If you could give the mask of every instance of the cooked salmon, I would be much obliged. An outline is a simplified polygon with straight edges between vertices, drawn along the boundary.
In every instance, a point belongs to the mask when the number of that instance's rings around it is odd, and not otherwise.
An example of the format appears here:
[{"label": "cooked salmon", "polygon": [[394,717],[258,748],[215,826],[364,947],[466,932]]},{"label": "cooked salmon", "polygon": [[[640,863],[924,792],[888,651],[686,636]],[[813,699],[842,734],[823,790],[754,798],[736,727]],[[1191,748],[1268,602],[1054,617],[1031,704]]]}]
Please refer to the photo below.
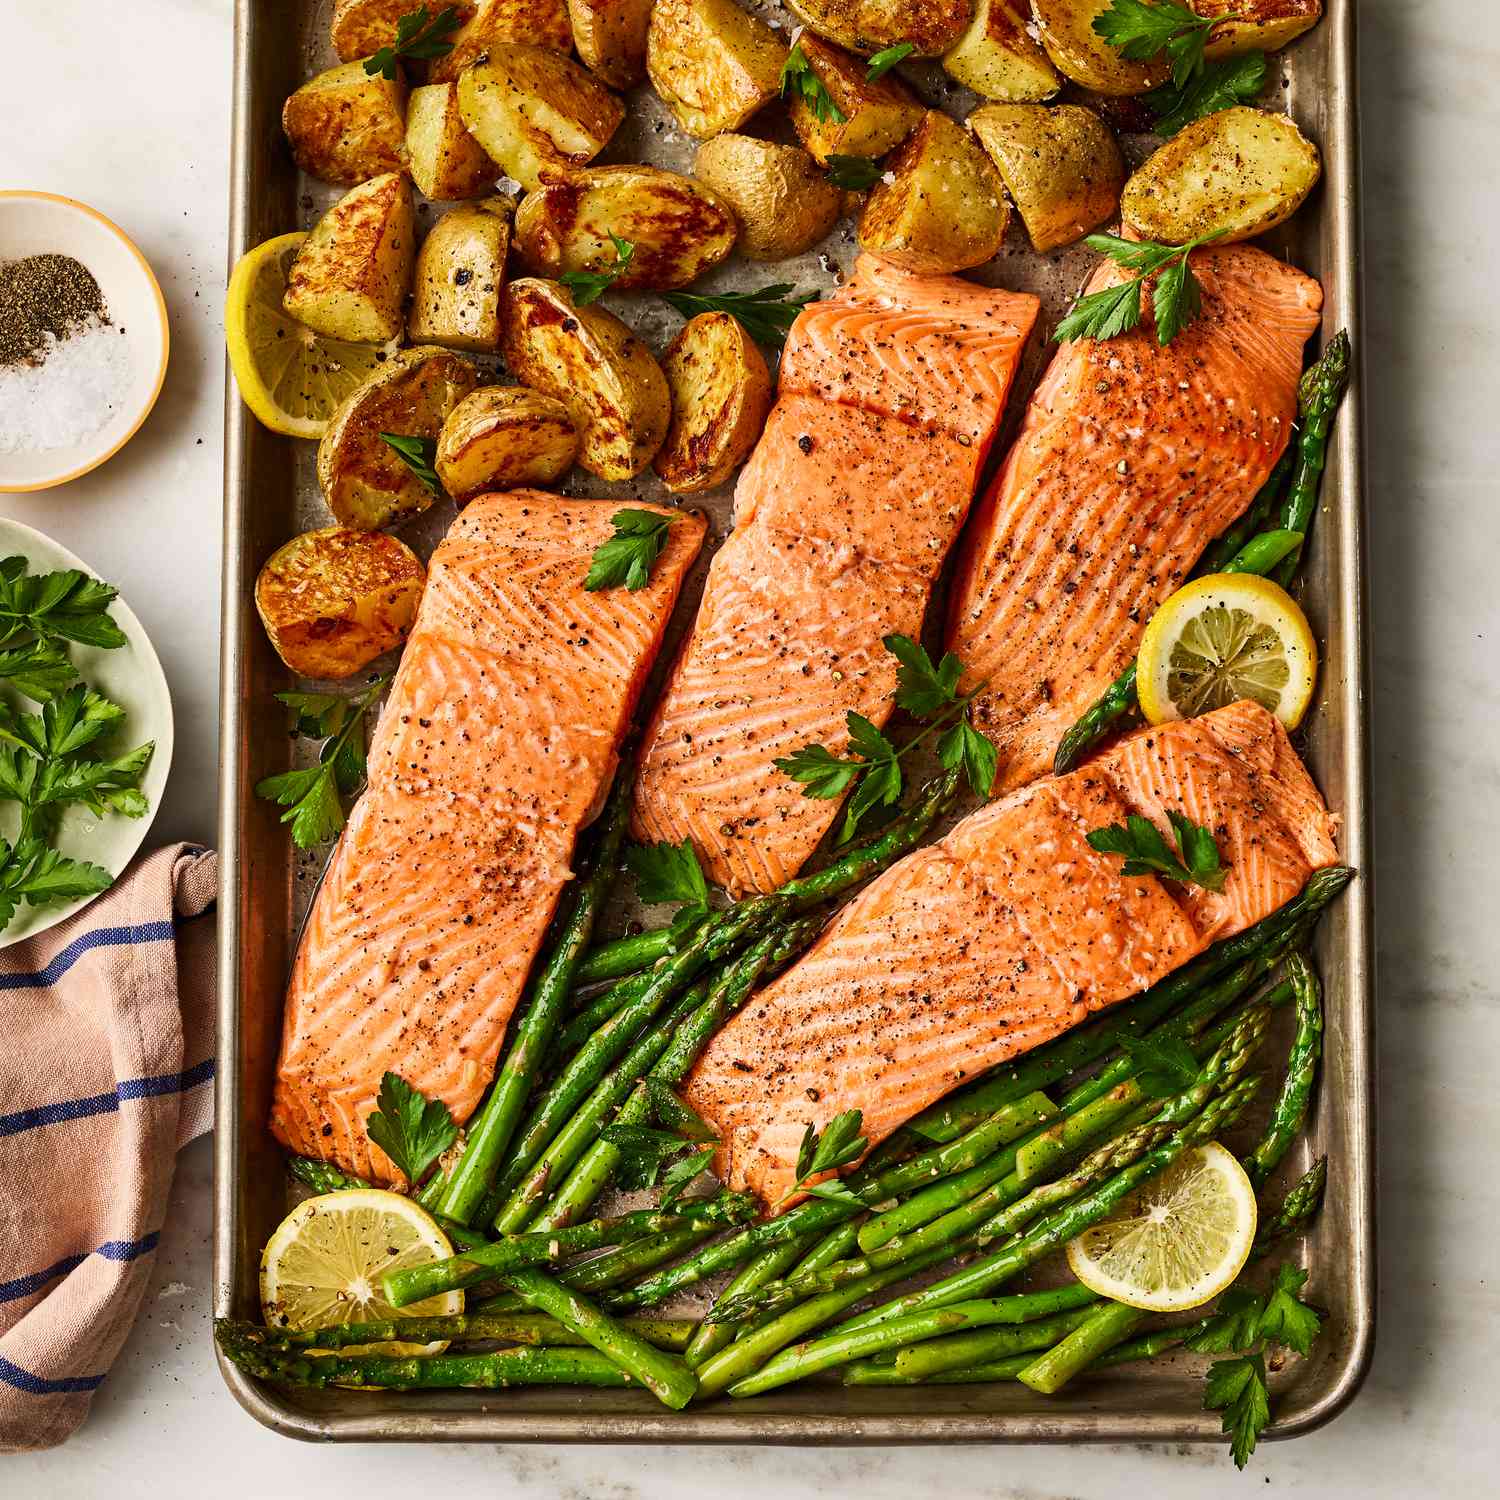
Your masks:
[{"label": "cooked salmon", "polygon": [[645,840],[693,841],[709,878],[735,892],[774,890],[806,862],[838,813],[838,802],[808,799],[772,762],[811,742],[844,753],[851,709],[883,726],[891,714],[896,668],[880,641],[889,632],[918,636],[935,581],[965,517],[1038,305],[1036,299],[943,276],[919,277],[863,255],[848,285],[802,312],[787,339],[777,404],[735,491],[735,530],[714,559],[697,619],[647,730],[634,810],[635,834]]},{"label": "cooked salmon", "polygon": [[665,548],[643,589],[583,590],[593,549],[611,536],[615,504],[524,490],[478,498],[466,507],[432,557],[426,592],[369,751],[368,787],[354,809],[310,914],[290,983],[271,1128],[288,1148],[382,1182],[400,1180],[393,1164],[365,1135],[382,1075],[388,1068],[466,1120],[494,1073],[502,1037],[566,881],[578,833],[597,813],[615,772],[619,747],[706,525],[699,516],[652,507],[673,518]]},{"label": "cooked salmon", "polygon": [[[725,1182],[775,1204],[795,1185],[797,1150],[805,1129],[857,1108],[872,1145],[967,1079],[1053,1038],[1105,1007],[1137,994],[1220,939],[1270,914],[1297,893],[1313,870],[1336,861],[1332,820],[1275,716],[1247,700],[1188,722],[1138,731],[1068,776],[1043,778],[997,799],[961,821],[943,840],[906,856],[847,905],[804,958],[762,991],[715,1038],[686,1082],[686,1100],[716,1127],[721,1143],[716,1169]],[[1171,837],[1167,810],[1179,810],[1213,832],[1229,869],[1221,895],[1147,876],[1123,878],[1121,858],[1097,853],[1085,842],[1088,832],[1141,812]]]},{"label": "cooked salmon", "polygon": [[[1059,739],[1076,718],[1134,658],[1143,629],[1157,606],[1183,583],[1207,544],[1244,511],[1292,436],[1304,343],[1318,323],[1322,289],[1315,280],[1250,246],[1197,250],[1191,263],[1202,290],[1203,314],[1163,349],[1149,326],[1112,341],[1077,340],[1059,350],[1034,394],[1021,432],[996,480],[978,505],[963,542],[951,600],[948,647],[966,663],[965,687],[986,684],[973,719],[1001,751],[997,791],[1021,785],[1050,768]],[[1130,274],[1106,260],[1089,283],[1090,292],[1116,284]]]}]

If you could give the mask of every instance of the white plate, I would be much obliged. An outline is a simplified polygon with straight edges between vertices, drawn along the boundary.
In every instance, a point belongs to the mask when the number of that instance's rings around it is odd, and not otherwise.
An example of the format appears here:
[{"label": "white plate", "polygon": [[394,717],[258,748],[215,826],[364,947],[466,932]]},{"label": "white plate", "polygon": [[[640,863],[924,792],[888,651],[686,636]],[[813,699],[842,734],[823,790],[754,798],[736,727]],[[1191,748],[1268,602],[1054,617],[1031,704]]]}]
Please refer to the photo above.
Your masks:
[{"label": "white plate", "polygon": [[84,204],[58,195],[27,191],[0,191],[0,261],[53,252],[74,257],[88,268],[101,288],[112,323],[122,328],[133,357],[131,389],[120,407],[98,432],[76,446],[39,451],[0,452],[0,493],[40,490],[77,478],[106,461],[133,436],[154,406],[165,377],[169,345],[168,324],[164,300],[154,274],[136,246],[115,224]]},{"label": "white plate", "polygon": [[[85,682],[126,709],[126,720],[110,742],[121,750],[152,740],[156,747],[141,786],[150,808],[139,820],[112,815],[100,821],[87,808],[72,805],[62,815],[57,843],[65,854],[99,864],[118,876],[131,861],[144,840],[157,811],[170,768],[174,736],[172,708],[163,669],[141,623],[122,599],[116,599],[109,611],[127,637],[127,644],[113,651],[73,644],[68,652]],[[44,534],[17,522],[0,517],[0,557],[25,555],[34,573],[76,568],[98,577],[106,577]],[[87,906],[94,897],[85,897],[70,903],[44,906],[21,905],[9,926],[0,935],[0,949],[45,931]],[[0,803],[0,831],[9,841],[15,837],[19,811],[12,803]],[[14,706],[33,712],[38,706],[0,682],[0,692]]]}]

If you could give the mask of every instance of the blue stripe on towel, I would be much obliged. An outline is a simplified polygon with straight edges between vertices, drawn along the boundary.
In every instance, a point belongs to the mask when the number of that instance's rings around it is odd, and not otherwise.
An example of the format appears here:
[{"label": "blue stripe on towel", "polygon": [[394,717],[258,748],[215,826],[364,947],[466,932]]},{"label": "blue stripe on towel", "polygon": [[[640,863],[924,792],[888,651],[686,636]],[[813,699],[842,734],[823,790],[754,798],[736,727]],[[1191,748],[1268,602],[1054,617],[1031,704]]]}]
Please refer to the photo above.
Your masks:
[{"label": "blue stripe on towel", "polygon": [[55,1379],[40,1377],[14,1364],[0,1356],[0,1380],[23,1392],[37,1396],[55,1394],[92,1392],[98,1389],[104,1378],[103,1374]]},{"label": "blue stripe on towel", "polygon": [[114,1092],[52,1103],[0,1116],[0,1138],[49,1125],[117,1111],[122,1102],[186,1091],[213,1079],[216,1061],[210,1058],[179,1073],[126,1080],[117,1084]]},{"label": "blue stripe on towel", "polygon": [[41,970],[30,973],[0,974],[0,991],[44,987],[54,984],[85,954],[93,949],[167,940],[174,936],[174,924],[170,921],[159,921],[137,925],[98,928],[82,935],[62,950]]},{"label": "blue stripe on towel", "polygon": [[[50,1282],[69,1273],[85,1262],[89,1257],[81,1254],[74,1254],[63,1258],[48,1268],[0,1283],[0,1304],[34,1295]],[[112,1261],[124,1263],[132,1261],[154,1250],[159,1242],[159,1232],[154,1232],[137,1241],[109,1241],[101,1245],[92,1253]]]}]

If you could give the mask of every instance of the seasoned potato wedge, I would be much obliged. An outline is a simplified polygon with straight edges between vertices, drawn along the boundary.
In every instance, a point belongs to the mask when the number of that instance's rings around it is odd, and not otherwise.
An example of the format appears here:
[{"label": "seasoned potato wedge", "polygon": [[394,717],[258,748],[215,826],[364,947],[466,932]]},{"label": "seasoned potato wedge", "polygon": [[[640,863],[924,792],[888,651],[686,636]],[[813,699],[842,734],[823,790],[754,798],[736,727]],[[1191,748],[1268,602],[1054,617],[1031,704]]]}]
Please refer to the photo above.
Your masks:
[{"label": "seasoned potato wedge", "polygon": [[909,43],[920,56],[937,56],[952,47],[970,23],[976,0],[785,0],[788,7],[815,32],[866,56],[894,45]]},{"label": "seasoned potato wedge", "polygon": [[477,378],[473,367],[460,357],[440,348],[418,347],[394,353],[376,375],[352,392],[336,409],[317,451],[317,478],[334,517],[345,526],[372,531],[428,509],[435,497],[390,445],[381,438],[381,432],[436,440],[452,407],[475,388]]},{"label": "seasoned potato wedge", "polygon": [[441,83],[415,88],[408,99],[405,139],[407,164],[416,185],[427,198],[439,201],[461,200],[486,195],[502,173],[466,128],[459,108],[457,84]]},{"label": "seasoned potato wedge", "polygon": [[999,252],[1008,220],[1008,209],[995,165],[967,131],[939,111],[929,111],[916,131],[890,159],[886,176],[871,189],[859,227],[859,245],[913,271],[924,273],[953,272],[981,264]]},{"label": "seasoned potato wedge", "polygon": [[1012,102],[1035,102],[1049,97],[1061,88],[1061,79],[1042,48],[1027,29],[1031,14],[1029,0],[978,0],[973,21],[954,47],[942,56],[942,67],[952,78],[987,99]]},{"label": "seasoned potato wedge", "polygon": [[501,332],[501,304],[511,232],[509,199],[494,197],[451,208],[433,225],[419,251],[414,272],[412,305],[408,317],[408,335],[414,342],[438,344],[453,349],[493,352],[499,348]]},{"label": "seasoned potato wedge", "polygon": [[330,183],[351,186],[383,173],[404,171],[406,164],[404,148],[406,91],[404,83],[366,74],[360,62],[346,63],[315,76],[286,99],[281,123],[298,166],[311,176]]},{"label": "seasoned potato wedge", "polygon": [[1164,82],[1170,74],[1167,63],[1159,57],[1145,62],[1130,61],[1092,29],[1094,21],[1112,6],[1112,0],[1032,0],[1042,45],[1058,70],[1073,82],[1101,94],[1115,96],[1137,95]]},{"label": "seasoned potato wedge", "polygon": [[764,356],[744,328],[727,312],[706,312],[691,319],[678,334],[663,357],[663,368],[672,394],[672,424],[653,466],[666,488],[675,493],[693,493],[711,489],[727,481],[749,454],[762,433],[771,401],[771,380]]},{"label": "seasoned potato wedge", "polygon": [[425,583],[425,568],[411,549],[394,536],[334,526],[303,533],[280,547],[261,568],[255,587],[255,604],[269,639],[283,662],[295,673],[314,678],[344,679],[403,642],[413,622]]},{"label": "seasoned potato wedge", "polygon": [[561,401],[570,411],[582,437],[577,463],[603,480],[623,480],[643,471],[663,443],[671,417],[671,396],[665,377],[650,351],[625,324],[597,305],[576,306],[568,289],[555,281],[525,277],[510,283],[505,293],[503,355],[510,370],[520,381]]},{"label": "seasoned potato wedge", "polygon": [[467,68],[459,82],[460,109],[467,126],[486,153],[527,190],[540,186],[544,168],[586,164],[604,148],[624,118],[624,105],[577,62],[541,47],[512,43],[490,60]]},{"label": "seasoned potato wedge", "polygon": [[641,81],[646,73],[647,34],[654,0],[567,0],[567,9],[575,48],[582,62],[613,88],[627,88]]},{"label": "seasoned potato wedge", "polygon": [[404,303],[411,283],[415,235],[415,218],[409,182],[399,173],[386,173],[357,185],[325,213],[299,250],[289,272],[283,302],[285,311],[317,332],[351,342],[384,343],[401,332]]},{"label": "seasoned potato wedge", "polygon": [[1207,57],[1218,58],[1250,50],[1277,51],[1316,24],[1322,14],[1324,0],[1192,0],[1192,9],[1201,16],[1233,14],[1209,33],[1206,49]]},{"label": "seasoned potato wedge", "polygon": [[1302,204],[1321,174],[1319,154],[1289,118],[1246,106],[1236,106],[1195,120],[1157,150],[1129,179],[1121,197],[1123,220],[1143,237],[1176,244],[1217,232],[1217,243],[1229,243],[1257,235],[1285,221]]},{"label": "seasoned potato wedge", "polygon": [[618,288],[679,289],[728,257],[735,245],[738,225],[731,207],[710,187],[679,174],[645,165],[623,165],[581,170],[526,195],[516,212],[515,247],[528,270],[552,278],[571,271],[601,271],[616,265],[617,254],[610,232],[634,245],[628,270],[612,284]]},{"label": "seasoned potato wedge", "polygon": [[751,260],[777,260],[800,254],[827,236],[842,210],[842,191],[828,182],[806,150],[727,132],[701,144],[694,162],[694,174],[728,202],[740,224],[739,251]]},{"label": "seasoned potato wedge", "polygon": [[780,75],[789,51],[771,28],[739,7],[734,0],[658,0],[651,13],[647,42],[647,67],[651,83],[686,132],[701,139],[738,127],[780,91]]},{"label": "seasoned potato wedge", "polygon": [[974,111],[967,123],[996,166],[1022,218],[1035,251],[1042,252],[1071,243],[1116,214],[1127,171],[1114,136],[1102,120],[1090,110],[1075,105],[991,104]]},{"label": "seasoned potato wedge", "polygon": [[554,398],[523,386],[489,386],[474,391],[455,407],[445,422],[436,449],[435,468],[448,494],[461,503],[484,491],[553,483],[574,463],[579,447],[579,432],[567,407]]},{"label": "seasoned potato wedge", "polygon": [[790,118],[803,144],[819,163],[826,166],[832,154],[880,157],[895,147],[921,123],[925,109],[909,89],[890,71],[872,84],[866,78],[868,63],[806,31],[799,40],[801,50],[844,120],[819,120],[799,95],[790,99]]},{"label": "seasoned potato wedge", "polygon": [[[416,0],[336,0],[331,27],[331,43],[338,57],[345,62],[368,57],[396,39],[398,23],[402,16],[417,8]],[[475,11],[475,0],[447,0],[466,22]]]},{"label": "seasoned potato wedge", "polygon": [[453,50],[430,64],[428,82],[456,81],[467,67],[483,58],[502,58],[515,43],[534,45],[565,56],[572,51],[572,36],[565,0],[479,0],[475,14],[453,38]]}]

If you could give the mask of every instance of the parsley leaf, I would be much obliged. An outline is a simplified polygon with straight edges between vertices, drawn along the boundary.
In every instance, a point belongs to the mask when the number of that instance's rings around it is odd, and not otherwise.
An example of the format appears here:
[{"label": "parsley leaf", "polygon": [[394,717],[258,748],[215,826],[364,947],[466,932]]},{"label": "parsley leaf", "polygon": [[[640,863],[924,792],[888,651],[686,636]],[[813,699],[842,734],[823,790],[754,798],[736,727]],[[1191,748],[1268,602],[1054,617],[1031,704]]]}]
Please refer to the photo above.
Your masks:
[{"label": "parsley leaf", "polygon": [[1185,1341],[1185,1347],[1199,1353],[1229,1353],[1255,1348],[1260,1340],[1260,1321],[1266,1301],[1259,1293],[1235,1285],[1219,1298],[1214,1315],[1205,1320],[1201,1327]]},{"label": "parsley leaf", "polygon": [[393,449],[416,478],[436,497],[441,497],[444,491],[434,466],[437,443],[435,439],[421,436],[403,435],[381,432],[379,437]]},{"label": "parsley leaf", "polygon": [[1192,1050],[1180,1036],[1146,1034],[1141,1036],[1121,1036],[1120,1044],[1138,1066],[1136,1082],[1147,1096],[1157,1098],[1172,1096],[1191,1086],[1198,1076],[1199,1066]]},{"label": "parsley leaf", "polygon": [[1195,120],[1235,105],[1249,103],[1258,97],[1264,87],[1268,66],[1265,52],[1249,52],[1219,60],[1206,62],[1202,70],[1182,86],[1169,83],[1147,93],[1143,98],[1156,116],[1155,132],[1168,139]]},{"label": "parsley leaf", "polygon": [[707,1121],[681,1099],[663,1080],[648,1075],[642,1082],[646,1089],[653,1117],[665,1126],[689,1141],[698,1142],[718,1141],[717,1134]]},{"label": "parsley leaf", "polygon": [[818,122],[841,124],[847,123],[847,118],[834,102],[822,80],[813,69],[799,43],[792,46],[779,78],[779,92],[784,99],[793,96],[801,99]]},{"label": "parsley leaf", "polygon": [[655,1186],[663,1164],[684,1150],[687,1143],[676,1134],[639,1125],[611,1124],[601,1131],[602,1138],[622,1154],[616,1180],[619,1187],[626,1191],[640,1191]]},{"label": "parsley leaf", "polygon": [[775,758],[773,765],[804,786],[804,797],[831,800],[842,796],[863,769],[862,762],[842,760],[821,744],[811,744],[798,748],[791,756]]},{"label": "parsley leaf", "polygon": [[893,634],[881,638],[884,648],[898,659],[898,682],[895,700],[898,706],[918,717],[926,718],[957,700],[957,684],[962,672],[962,663],[953,653],[946,653],[935,668],[925,648],[905,635]]},{"label": "parsley leaf", "polygon": [[1167,814],[1175,835],[1181,857],[1173,853],[1155,824],[1139,814],[1129,814],[1125,826],[1113,825],[1088,832],[1087,843],[1099,853],[1122,855],[1126,860],[1120,874],[1127,876],[1155,874],[1163,878],[1197,885],[1212,891],[1221,891],[1227,872],[1221,866],[1218,848],[1210,832],[1175,811]]},{"label": "parsley leaf", "polygon": [[16,689],[33,700],[44,702],[64,690],[77,679],[77,673],[65,650],[53,642],[36,639],[28,644],[0,651],[0,678],[11,681]]},{"label": "parsley leaf", "polygon": [[20,904],[41,905],[93,895],[108,888],[114,881],[108,870],[90,863],[69,859],[37,837],[19,838],[14,846],[0,837],[0,929],[8,926]]},{"label": "parsley leaf", "polygon": [[596,547],[583,585],[587,591],[598,591],[623,584],[630,591],[641,590],[648,583],[651,571],[665,545],[672,518],[640,509],[626,508],[615,512],[612,518],[614,537]]},{"label": "parsley leaf", "polygon": [[687,1189],[709,1168],[714,1152],[710,1147],[673,1163],[662,1178],[662,1191],[658,1206],[664,1211],[678,1205]]},{"label": "parsley leaf", "polygon": [[1086,337],[1102,341],[1118,337],[1135,329],[1141,321],[1141,288],[1147,277],[1160,273],[1152,298],[1157,340],[1164,347],[1201,311],[1200,289],[1188,260],[1191,251],[1223,234],[1217,231],[1176,247],[1152,241],[1129,241],[1111,234],[1087,235],[1085,243],[1127,269],[1138,271],[1136,278],[1080,297],[1061,321],[1051,337],[1060,343]]},{"label": "parsley leaf", "polygon": [[800,1144],[796,1164],[796,1183],[781,1201],[801,1193],[844,1200],[855,1198],[852,1191],[841,1184],[809,1184],[808,1180],[836,1170],[858,1159],[869,1144],[862,1132],[862,1111],[855,1109],[835,1115],[820,1132],[809,1122]]},{"label": "parsley leaf", "polygon": [[700,914],[708,909],[709,888],[691,840],[686,838],[679,844],[661,842],[649,845],[633,844],[625,852],[626,865],[635,880],[638,898],[644,903],[677,902]]},{"label": "parsley leaf", "polygon": [[977,796],[988,798],[998,770],[998,752],[987,736],[974,728],[966,714],[939,739],[937,748],[940,765],[950,770],[961,765],[970,786]]},{"label": "parsley leaf", "polygon": [[429,13],[425,4],[415,11],[406,13],[398,19],[395,43],[380,48],[363,63],[366,75],[379,74],[388,80],[396,80],[399,57],[422,60],[432,60],[446,55],[453,50],[453,42],[447,39],[463,25],[462,17],[456,6],[446,6],[433,17]]},{"label": "parsley leaf", "polygon": [[872,83],[876,82],[915,50],[914,43],[902,42],[877,52],[870,57],[866,74],[866,81]]},{"label": "parsley leaf", "polygon": [[1269,1397],[1264,1359],[1259,1353],[1213,1363],[1206,1375],[1204,1410],[1222,1412],[1222,1430],[1231,1436],[1231,1451],[1236,1467],[1243,1469],[1255,1447],[1260,1433],[1270,1421]]},{"label": "parsley leaf", "polygon": [[1129,60],[1144,61],[1165,54],[1171,65],[1173,81],[1180,88],[1203,67],[1207,34],[1225,18],[1221,16],[1202,17],[1176,0],[1112,0],[1111,8],[1094,19],[1092,30]]},{"label": "parsley leaf", "polygon": [[782,343],[795,320],[807,304],[818,297],[817,291],[797,292],[792,283],[777,283],[746,292],[703,294],[668,292],[663,294],[664,300],[688,319],[706,311],[726,311],[739,322],[756,342],[774,346]]},{"label": "parsley leaf", "polygon": [[827,160],[827,179],[833,186],[854,191],[862,191],[872,186],[882,176],[882,170],[875,160],[866,156],[831,153]]},{"label": "parsley leaf", "polygon": [[418,1184],[428,1169],[457,1139],[458,1131],[446,1104],[440,1100],[430,1100],[393,1071],[385,1071],[379,1091],[377,1112],[367,1117],[366,1126],[371,1140],[382,1149],[412,1185]]},{"label": "parsley leaf", "polygon": [[1308,1278],[1308,1272],[1289,1262],[1279,1267],[1260,1320],[1260,1333],[1266,1340],[1282,1344],[1303,1356],[1308,1355],[1322,1328],[1322,1319],[1317,1311],[1301,1300],[1300,1293]]},{"label": "parsley leaf", "polygon": [[575,305],[587,305],[597,300],[600,295],[627,273],[634,255],[635,245],[610,231],[609,237],[613,244],[616,256],[615,265],[596,272],[582,270],[565,272],[557,279],[572,292]]},{"label": "parsley leaf", "polygon": [[26,559],[15,555],[0,562],[0,647],[12,647],[31,639],[54,642],[73,642],[112,650],[127,644],[125,634],[107,612],[118,590],[78,570],[70,569],[39,575],[28,575]]}]

